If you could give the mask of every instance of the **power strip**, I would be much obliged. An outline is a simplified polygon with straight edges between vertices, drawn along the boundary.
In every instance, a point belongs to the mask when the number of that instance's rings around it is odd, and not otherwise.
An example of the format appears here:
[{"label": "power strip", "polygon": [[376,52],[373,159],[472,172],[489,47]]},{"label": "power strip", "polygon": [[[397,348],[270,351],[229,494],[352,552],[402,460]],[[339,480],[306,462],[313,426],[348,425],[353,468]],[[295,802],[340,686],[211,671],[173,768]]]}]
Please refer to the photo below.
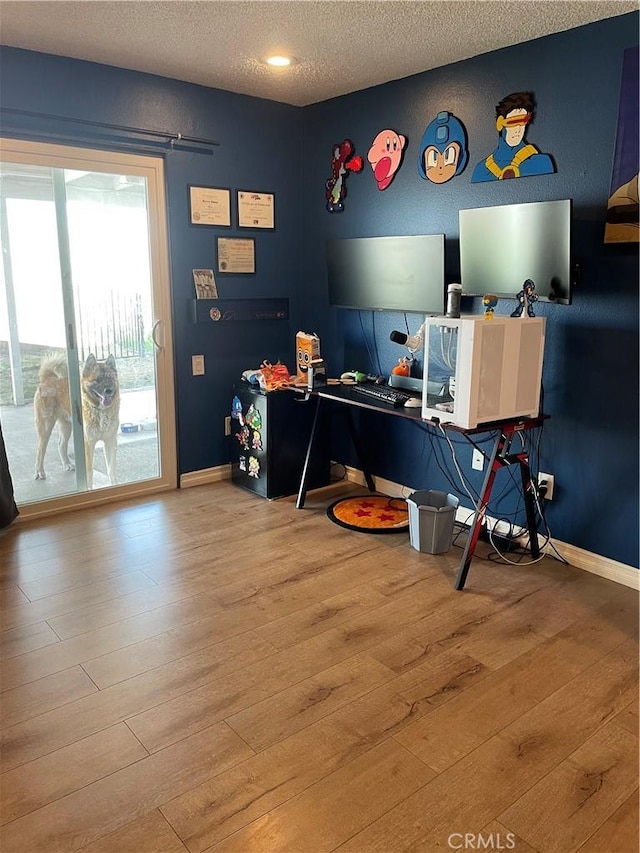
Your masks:
[{"label": "power strip", "polygon": [[479,539],[495,548],[501,553],[507,553],[516,551],[529,550],[517,537],[508,537],[499,532],[495,532],[490,535],[487,529],[483,526],[479,535]]}]

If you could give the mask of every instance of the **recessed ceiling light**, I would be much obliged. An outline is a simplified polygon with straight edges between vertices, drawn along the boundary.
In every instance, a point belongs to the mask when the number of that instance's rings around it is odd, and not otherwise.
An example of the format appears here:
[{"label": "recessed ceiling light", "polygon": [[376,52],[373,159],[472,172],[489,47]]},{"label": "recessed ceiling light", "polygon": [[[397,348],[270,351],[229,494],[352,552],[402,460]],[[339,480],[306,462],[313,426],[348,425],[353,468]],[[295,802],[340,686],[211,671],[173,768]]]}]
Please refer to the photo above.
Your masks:
[{"label": "recessed ceiling light", "polygon": [[274,67],[285,67],[289,66],[292,62],[291,58],[283,56],[278,55],[267,58],[266,63]]}]

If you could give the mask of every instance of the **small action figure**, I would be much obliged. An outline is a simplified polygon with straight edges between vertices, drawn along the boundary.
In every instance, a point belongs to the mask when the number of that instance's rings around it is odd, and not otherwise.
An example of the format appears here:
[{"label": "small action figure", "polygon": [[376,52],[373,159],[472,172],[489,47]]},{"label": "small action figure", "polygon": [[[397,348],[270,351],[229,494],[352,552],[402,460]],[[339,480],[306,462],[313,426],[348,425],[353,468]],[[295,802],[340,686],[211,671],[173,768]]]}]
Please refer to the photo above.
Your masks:
[{"label": "small action figure", "polygon": [[485,307],[485,319],[492,319],[494,315],[494,311],[496,306],[498,302],[498,298],[492,294],[486,294],[483,298],[482,302]]},{"label": "small action figure", "polygon": [[522,317],[526,305],[526,314],[530,317],[535,317],[533,305],[539,298],[535,292],[535,285],[532,280],[528,279],[523,283],[523,289],[519,291],[516,296],[518,304],[515,310],[511,313],[510,317]]}]

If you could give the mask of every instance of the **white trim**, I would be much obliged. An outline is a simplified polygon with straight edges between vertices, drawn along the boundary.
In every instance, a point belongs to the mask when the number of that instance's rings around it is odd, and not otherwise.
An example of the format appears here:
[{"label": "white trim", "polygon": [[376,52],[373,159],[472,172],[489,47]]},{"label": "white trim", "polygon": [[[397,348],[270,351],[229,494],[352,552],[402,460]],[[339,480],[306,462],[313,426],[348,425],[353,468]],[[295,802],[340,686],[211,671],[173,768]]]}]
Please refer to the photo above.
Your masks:
[{"label": "white trim", "polygon": [[[640,591],[640,571],[636,568],[584,550],[578,547],[552,538],[545,549],[553,557],[553,547],[572,566]],[[377,491],[390,496],[406,497],[415,490],[383,478],[373,477]],[[346,466],[346,480],[366,487],[363,473],[358,469]],[[456,521],[467,524],[474,511],[461,505],[456,512]],[[507,533],[509,528],[487,515],[486,519],[492,526],[497,525],[496,532]],[[540,546],[544,546],[546,539],[540,536]]]},{"label": "white trim", "polygon": [[177,487],[171,483],[162,483],[157,479],[153,479],[90,491],[64,495],[59,497],[31,503],[18,504],[19,513],[13,524],[51,516],[67,512],[87,509],[115,502],[119,502],[152,497],[156,493],[173,490]]},{"label": "white trim", "polygon": [[219,466],[187,473],[180,476],[180,488],[186,488],[203,485],[224,480],[231,479],[232,468],[231,463]]}]

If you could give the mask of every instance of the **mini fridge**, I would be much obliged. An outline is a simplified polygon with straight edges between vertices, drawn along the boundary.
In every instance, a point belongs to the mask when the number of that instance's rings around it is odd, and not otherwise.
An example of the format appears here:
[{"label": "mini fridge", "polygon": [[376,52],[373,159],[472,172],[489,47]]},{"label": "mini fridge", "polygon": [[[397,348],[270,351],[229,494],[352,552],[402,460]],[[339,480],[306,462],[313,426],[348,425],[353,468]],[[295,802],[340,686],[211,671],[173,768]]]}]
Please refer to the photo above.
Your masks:
[{"label": "mini fridge", "polygon": [[[231,408],[232,482],[262,497],[272,499],[293,495],[298,491],[314,416],[319,400],[315,396],[305,401],[303,396],[288,390],[266,391],[250,386],[235,386]],[[313,489],[328,485],[330,481],[329,447],[327,424],[322,421],[318,423],[310,467],[308,488]]]}]

